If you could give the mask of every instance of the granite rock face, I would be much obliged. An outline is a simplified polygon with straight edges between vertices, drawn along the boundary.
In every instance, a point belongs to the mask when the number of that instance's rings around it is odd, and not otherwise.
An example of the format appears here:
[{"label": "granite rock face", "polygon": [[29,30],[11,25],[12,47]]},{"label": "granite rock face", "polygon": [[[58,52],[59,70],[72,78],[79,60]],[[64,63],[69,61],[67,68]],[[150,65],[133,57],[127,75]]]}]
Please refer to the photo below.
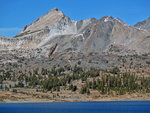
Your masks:
[{"label": "granite rock face", "polygon": [[[55,8],[54,8],[31,24],[24,27],[21,32],[12,38],[6,38],[1,36],[0,39],[0,50],[29,50],[27,51],[39,49],[42,51],[39,54],[46,56],[49,51],[53,50],[53,53],[58,52],[69,52],[69,51],[85,53],[95,52],[99,53],[108,52],[114,52],[117,54],[131,54],[138,53],[136,54],[150,53],[150,18],[142,22],[138,23],[134,26],[130,26],[125,23],[119,19],[108,16],[103,17],[100,19],[91,18],[86,20],[78,21],[73,21],[59,10]],[[55,50],[53,49],[52,49],[56,44]]]}]

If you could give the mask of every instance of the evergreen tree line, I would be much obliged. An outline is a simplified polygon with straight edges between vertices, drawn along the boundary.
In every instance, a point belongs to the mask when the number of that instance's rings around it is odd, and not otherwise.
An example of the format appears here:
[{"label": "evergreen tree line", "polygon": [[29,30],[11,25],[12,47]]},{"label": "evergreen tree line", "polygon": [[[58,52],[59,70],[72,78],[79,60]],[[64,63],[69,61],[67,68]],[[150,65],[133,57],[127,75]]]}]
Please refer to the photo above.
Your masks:
[{"label": "evergreen tree line", "polygon": [[97,90],[102,94],[110,94],[114,92],[117,94],[122,95],[126,93],[136,93],[134,92],[143,93],[150,93],[150,78],[148,77],[138,77],[130,73],[121,73],[119,74],[111,75],[107,75],[101,76],[101,77],[97,79],[93,79],[93,81],[86,81],[86,84],[82,87],[80,92],[83,94],[88,92],[86,91],[90,89]]},{"label": "evergreen tree line", "polygon": [[[148,77],[137,77],[136,75],[129,73],[121,73],[118,67],[114,67],[114,68],[108,71],[103,72],[103,74],[100,74],[100,70],[98,69],[83,70],[82,67],[76,66],[74,68],[67,66],[66,66],[58,68],[54,67],[50,69],[46,69],[42,68],[40,72],[39,69],[37,69],[23,73],[24,72],[20,71],[16,75],[13,71],[9,70],[0,70],[0,82],[1,86],[0,88],[2,88],[3,81],[7,80],[11,80],[17,83],[14,87],[18,87],[35,88],[47,91],[60,91],[62,86],[66,89],[73,91],[75,91],[79,89],[81,94],[90,94],[91,89],[92,90],[97,90],[102,94],[110,94],[115,92],[117,94],[122,95],[126,93],[133,93],[137,92],[142,93],[142,92],[146,93],[150,93],[150,78]],[[75,85],[72,84],[73,80],[74,82],[76,80],[82,80],[82,81],[85,85],[80,89]],[[89,78],[91,79],[89,81],[88,77]],[[7,89],[8,91],[8,88],[4,88]]]}]

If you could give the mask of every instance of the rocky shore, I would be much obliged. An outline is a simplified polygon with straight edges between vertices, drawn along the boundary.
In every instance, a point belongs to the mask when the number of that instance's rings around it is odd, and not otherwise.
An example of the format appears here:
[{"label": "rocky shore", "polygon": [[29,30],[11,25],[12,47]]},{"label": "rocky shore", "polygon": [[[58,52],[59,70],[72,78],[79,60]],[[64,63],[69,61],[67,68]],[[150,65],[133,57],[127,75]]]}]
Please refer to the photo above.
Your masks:
[{"label": "rocky shore", "polygon": [[[16,93],[8,92],[0,92],[0,103],[34,103],[57,102],[74,102],[91,101],[149,101],[150,99],[150,93],[142,94],[136,93],[132,94],[118,95],[113,95],[115,96],[109,95],[93,95],[95,94],[87,95],[75,94],[71,94],[71,93],[67,95],[65,93],[64,95],[66,96],[61,96],[64,94],[60,95],[62,94],[56,94],[56,95],[54,93],[52,94],[47,93],[45,94],[42,93],[38,94],[38,96],[34,93],[33,95],[27,94]],[[54,95],[56,96],[55,98]]]}]

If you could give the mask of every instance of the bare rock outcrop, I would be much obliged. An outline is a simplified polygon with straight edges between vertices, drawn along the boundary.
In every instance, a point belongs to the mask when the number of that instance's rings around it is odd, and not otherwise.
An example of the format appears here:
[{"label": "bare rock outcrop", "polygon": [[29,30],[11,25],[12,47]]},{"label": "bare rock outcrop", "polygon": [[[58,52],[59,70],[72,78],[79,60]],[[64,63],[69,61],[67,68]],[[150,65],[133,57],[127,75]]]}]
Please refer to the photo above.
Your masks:
[{"label": "bare rock outcrop", "polygon": [[[111,52],[111,47],[115,47],[118,48],[121,54],[128,54],[127,50],[128,52],[129,50],[131,54],[138,53],[136,54],[150,53],[150,29],[149,31],[150,25],[150,18],[142,22],[138,23],[134,26],[130,26],[125,23],[121,20],[120,19],[109,16],[102,17],[101,19],[90,18],[90,19],[78,21],[73,21],[68,17],[61,11],[56,8],[54,8],[47,13],[36,20],[31,24],[30,25],[26,25],[20,33],[11,38],[0,37],[0,50],[11,50],[16,49],[14,50],[21,49],[27,50],[29,51],[35,49],[40,48],[41,52],[38,54],[46,55],[47,51],[55,45],[58,44],[55,48],[56,53],[57,52],[66,52],[71,51],[84,53],[95,52],[100,53],[107,52]],[[118,53],[115,54],[119,54],[119,51]]]}]

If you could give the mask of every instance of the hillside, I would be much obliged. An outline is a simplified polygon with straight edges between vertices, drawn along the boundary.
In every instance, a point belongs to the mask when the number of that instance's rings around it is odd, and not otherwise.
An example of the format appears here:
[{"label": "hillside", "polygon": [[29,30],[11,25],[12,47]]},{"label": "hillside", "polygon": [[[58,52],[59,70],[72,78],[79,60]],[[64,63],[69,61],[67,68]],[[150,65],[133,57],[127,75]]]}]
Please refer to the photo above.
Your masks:
[{"label": "hillside", "polygon": [[120,19],[109,16],[105,16],[99,19],[91,18],[79,21],[73,21],[61,11],[56,8],[54,8],[44,15],[35,20],[32,24],[25,26],[20,33],[11,38],[0,36],[0,98],[2,102],[13,101],[17,101],[21,100],[25,101],[30,99],[40,101],[46,101],[42,99],[51,99],[47,101],[84,101],[117,100],[129,100],[128,96],[135,100],[149,100],[150,86],[149,84],[150,78],[150,18],[133,26],[128,25]]}]

